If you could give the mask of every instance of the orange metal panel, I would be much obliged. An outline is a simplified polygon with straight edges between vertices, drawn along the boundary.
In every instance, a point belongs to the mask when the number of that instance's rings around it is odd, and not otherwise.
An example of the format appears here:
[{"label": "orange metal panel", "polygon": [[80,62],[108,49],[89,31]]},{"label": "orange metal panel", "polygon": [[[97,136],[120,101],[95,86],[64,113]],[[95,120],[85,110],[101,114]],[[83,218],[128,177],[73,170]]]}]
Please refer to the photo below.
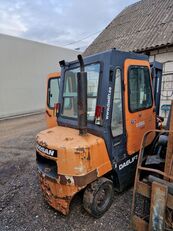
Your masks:
[{"label": "orange metal panel", "polygon": [[[154,111],[155,106],[153,102],[153,104],[152,108],[131,113],[129,110],[128,103],[129,96],[128,93],[128,70],[130,66],[145,66],[149,68],[150,69],[149,63],[148,61],[127,59],[124,64],[124,74],[125,94],[125,118],[126,122],[127,140],[127,151],[129,155],[139,151],[141,142],[143,137],[144,133],[149,130],[155,129],[156,119],[156,114]],[[153,137],[153,134],[149,136],[147,143],[149,144],[152,142],[154,135]],[[137,126],[140,125],[142,126]]]},{"label": "orange metal panel", "polygon": [[[79,130],[59,126],[40,132],[37,137],[37,142],[41,145],[46,147],[48,145],[49,149],[53,149],[58,151],[58,157],[53,159],[57,160],[58,168],[58,174],[70,176],[81,176],[85,175],[90,172],[97,170],[97,177],[101,176],[110,171],[112,167],[107,151],[105,143],[103,139],[88,133],[86,136],[79,136]],[[48,156],[38,150],[36,150],[47,158],[50,158]]]}]

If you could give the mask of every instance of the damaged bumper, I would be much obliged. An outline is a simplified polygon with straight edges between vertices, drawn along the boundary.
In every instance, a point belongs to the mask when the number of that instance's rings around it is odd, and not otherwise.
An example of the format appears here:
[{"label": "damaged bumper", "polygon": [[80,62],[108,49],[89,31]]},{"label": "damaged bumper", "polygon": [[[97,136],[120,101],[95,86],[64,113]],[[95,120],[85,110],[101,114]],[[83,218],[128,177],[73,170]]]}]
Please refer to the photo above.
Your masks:
[{"label": "damaged bumper", "polygon": [[82,187],[78,187],[74,185],[67,185],[69,184],[64,185],[57,182],[57,180],[52,179],[47,176],[43,173],[39,171],[38,170],[39,175],[39,179],[42,191],[45,199],[48,203],[51,206],[55,209],[62,213],[62,214],[66,215],[69,213],[69,209],[70,203],[73,197],[76,193],[82,189]]},{"label": "damaged bumper", "polygon": [[62,175],[58,175],[57,177],[51,177],[47,174],[44,172],[38,167],[39,180],[44,197],[48,204],[66,216],[69,212],[70,203],[74,195],[82,189],[86,187],[90,182],[94,181],[97,177],[96,171],[91,172],[83,176],[75,176],[71,177]]}]

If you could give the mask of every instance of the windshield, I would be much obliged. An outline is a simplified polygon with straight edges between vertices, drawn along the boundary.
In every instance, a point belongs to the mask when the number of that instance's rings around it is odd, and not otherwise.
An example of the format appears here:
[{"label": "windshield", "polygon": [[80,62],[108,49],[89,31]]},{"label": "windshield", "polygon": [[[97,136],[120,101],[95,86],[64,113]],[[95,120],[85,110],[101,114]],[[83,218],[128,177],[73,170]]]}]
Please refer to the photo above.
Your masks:
[{"label": "windshield", "polygon": [[[79,68],[74,68],[76,69],[72,69],[65,72],[65,80],[63,96],[63,110],[62,114],[67,117],[76,118],[77,118],[78,113],[77,104],[77,72],[80,72]],[[96,63],[98,64],[92,64],[85,66],[85,72],[87,72],[87,119],[90,120],[94,120],[96,104],[98,87],[100,68],[100,64]]]}]

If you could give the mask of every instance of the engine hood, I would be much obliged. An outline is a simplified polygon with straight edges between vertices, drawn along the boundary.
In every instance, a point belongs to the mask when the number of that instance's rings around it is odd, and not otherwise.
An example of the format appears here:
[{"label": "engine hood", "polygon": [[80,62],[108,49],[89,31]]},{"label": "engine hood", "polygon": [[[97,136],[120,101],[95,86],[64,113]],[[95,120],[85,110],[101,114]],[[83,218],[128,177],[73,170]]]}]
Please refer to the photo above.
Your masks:
[{"label": "engine hood", "polygon": [[36,149],[41,155],[54,160],[57,161],[58,169],[58,173],[60,174],[72,176],[77,175],[84,175],[92,171],[97,171],[99,175],[104,173],[102,172],[106,172],[112,168],[107,151],[104,140],[101,138],[94,135],[88,133],[88,134],[84,136],[80,136],[78,130],[70,128],[59,126],[53,128],[45,130],[39,133],[36,138],[37,144]]}]

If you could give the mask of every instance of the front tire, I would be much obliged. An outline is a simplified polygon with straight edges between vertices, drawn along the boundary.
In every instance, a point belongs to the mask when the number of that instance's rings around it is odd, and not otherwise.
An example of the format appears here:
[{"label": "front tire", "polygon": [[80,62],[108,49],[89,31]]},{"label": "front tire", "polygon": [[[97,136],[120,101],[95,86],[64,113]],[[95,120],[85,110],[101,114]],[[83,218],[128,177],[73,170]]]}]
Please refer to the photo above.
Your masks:
[{"label": "front tire", "polygon": [[83,205],[86,211],[90,213],[93,216],[97,218],[100,218],[110,207],[112,203],[113,199],[114,192],[113,185],[112,181],[106,178],[102,177],[88,185],[86,189],[85,190],[83,198]]}]

